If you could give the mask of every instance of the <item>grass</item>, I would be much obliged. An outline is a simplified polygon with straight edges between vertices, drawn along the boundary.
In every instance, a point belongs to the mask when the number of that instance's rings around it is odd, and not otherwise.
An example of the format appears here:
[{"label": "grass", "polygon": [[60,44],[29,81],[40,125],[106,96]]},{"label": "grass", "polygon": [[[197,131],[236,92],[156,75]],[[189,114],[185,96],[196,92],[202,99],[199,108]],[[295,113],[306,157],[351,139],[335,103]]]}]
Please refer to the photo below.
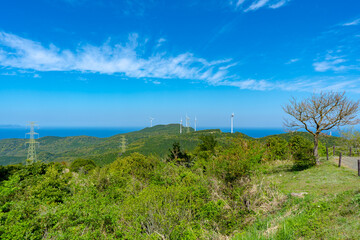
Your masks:
[{"label": "grass", "polygon": [[[346,168],[338,168],[333,161],[322,161],[322,165],[301,171],[291,171],[292,162],[277,162],[266,165],[259,175],[265,176],[263,181],[266,181],[280,192],[286,195],[287,199],[280,210],[274,213],[263,214],[256,219],[250,227],[243,232],[236,235],[233,239],[360,239],[360,177],[357,176],[357,172]],[[292,196],[291,193],[305,193],[303,198]]]}]

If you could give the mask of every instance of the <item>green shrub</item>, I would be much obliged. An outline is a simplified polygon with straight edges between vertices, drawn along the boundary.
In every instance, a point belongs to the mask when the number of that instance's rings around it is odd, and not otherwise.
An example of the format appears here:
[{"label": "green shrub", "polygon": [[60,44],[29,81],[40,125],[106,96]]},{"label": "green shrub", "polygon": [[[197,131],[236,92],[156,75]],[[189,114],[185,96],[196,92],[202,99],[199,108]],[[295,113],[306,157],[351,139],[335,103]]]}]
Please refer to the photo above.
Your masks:
[{"label": "green shrub", "polygon": [[293,169],[296,170],[302,170],[310,167],[315,165],[316,163],[315,156],[314,158],[313,151],[313,146],[311,142],[307,139],[303,137],[297,135],[292,137],[289,142],[290,147],[292,156],[294,163]]},{"label": "green shrub", "polygon": [[198,138],[202,141],[201,142],[198,146],[200,151],[209,151],[214,154],[215,150],[215,146],[216,147],[218,143],[215,138],[214,135],[203,135]]},{"label": "green shrub", "polygon": [[233,182],[243,177],[248,175],[260,163],[263,157],[265,150],[257,141],[249,141],[242,138],[237,138],[233,140],[231,145],[221,150],[217,157],[212,158],[211,162],[209,162],[208,166],[215,175],[220,179],[222,179],[229,183]]},{"label": "green shrub", "polygon": [[186,167],[190,167],[191,165],[191,159],[190,155],[183,151],[181,149],[179,142],[175,142],[174,144],[173,142],[173,148],[168,150],[170,152],[168,156],[167,161],[171,162],[175,162],[176,164],[180,164],[186,166]]},{"label": "green shrub", "polygon": [[70,167],[71,171],[77,172],[81,171],[85,173],[86,173],[95,168],[96,166],[95,162],[93,160],[85,159],[77,159],[71,163]]},{"label": "green shrub", "polygon": [[124,176],[129,175],[135,177],[139,179],[148,179],[151,175],[153,171],[153,170],[158,163],[158,159],[155,157],[151,156],[147,157],[139,153],[133,153],[128,156],[119,158],[109,166],[109,172],[114,175],[126,177]]},{"label": "green shrub", "polygon": [[288,142],[284,139],[279,137],[273,136],[274,137],[269,137],[266,141],[267,153],[269,160],[285,160],[289,157]]}]

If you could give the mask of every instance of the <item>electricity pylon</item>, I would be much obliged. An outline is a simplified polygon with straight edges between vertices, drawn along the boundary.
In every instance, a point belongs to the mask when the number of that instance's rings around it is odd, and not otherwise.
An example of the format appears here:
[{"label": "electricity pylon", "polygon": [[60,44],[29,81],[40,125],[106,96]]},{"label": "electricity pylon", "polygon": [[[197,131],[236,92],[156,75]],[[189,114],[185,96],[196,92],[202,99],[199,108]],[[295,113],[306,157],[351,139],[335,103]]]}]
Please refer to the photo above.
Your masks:
[{"label": "electricity pylon", "polygon": [[37,135],[39,134],[34,131],[34,127],[37,126],[36,122],[29,122],[30,129],[30,133],[26,133],[26,135],[29,135],[29,141],[25,143],[28,144],[27,164],[31,164],[37,161],[36,148],[36,144],[40,144],[35,140],[35,136],[39,136]]}]

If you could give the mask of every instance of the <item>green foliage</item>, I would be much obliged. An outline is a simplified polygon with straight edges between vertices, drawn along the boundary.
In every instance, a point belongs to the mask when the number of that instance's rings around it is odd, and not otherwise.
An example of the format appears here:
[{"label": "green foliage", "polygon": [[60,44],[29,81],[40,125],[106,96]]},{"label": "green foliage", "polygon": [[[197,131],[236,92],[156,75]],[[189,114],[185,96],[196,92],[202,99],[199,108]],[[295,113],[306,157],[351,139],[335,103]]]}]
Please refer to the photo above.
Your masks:
[{"label": "green foliage", "polygon": [[170,162],[174,162],[177,164],[181,164],[187,167],[190,167],[191,163],[191,159],[190,155],[185,152],[181,150],[180,143],[178,142],[174,142],[173,145],[172,149],[169,149],[169,153],[170,152],[167,159]]},{"label": "green foliage", "polygon": [[313,155],[313,147],[311,142],[305,138],[304,138],[300,136],[295,136],[290,139],[289,144],[293,158],[294,162],[294,170],[302,170],[310,167],[315,165],[316,163],[315,158]]},{"label": "green foliage", "polygon": [[[288,133],[273,135],[264,137],[259,139],[261,142],[265,142],[268,138],[275,137],[279,137],[285,139],[288,143],[292,137],[297,136],[303,137],[312,142],[314,139],[313,135],[307,132],[290,132],[292,133]],[[337,145],[337,144],[339,140],[342,141],[343,139],[338,137],[321,134],[319,137],[319,139],[324,145],[328,147],[332,147],[333,145]]]},{"label": "green foliage", "polygon": [[130,155],[125,157],[121,157],[111,164],[110,164],[108,168],[110,173],[115,174],[119,176],[125,176],[129,175],[136,178],[145,180],[150,178],[151,174],[155,167],[158,163],[158,159],[157,158],[152,156],[148,157],[138,153],[133,153]]},{"label": "green foliage", "polygon": [[71,171],[76,172],[82,172],[86,173],[90,171],[96,167],[96,165],[94,161],[93,160],[85,159],[77,159],[71,163],[70,167]]},{"label": "green foliage", "polygon": [[22,167],[21,163],[16,165],[0,166],[0,182],[4,180],[8,180],[9,177],[17,171],[21,169]]},{"label": "green foliage", "polygon": [[[9,166],[0,168],[4,176],[0,182],[0,239],[228,239],[234,237],[238,239],[285,239],[326,239],[325,226],[329,226],[337,215],[357,217],[360,203],[359,191],[349,191],[348,193],[334,192],[331,202],[323,200],[323,192],[318,198],[306,196],[304,200],[292,198],[288,191],[280,192],[277,184],[269,183],[274,180],[282,180],[288,184],[292,181],[297,186],[305,187],[304,181],[309,176],[314,176],[310,183],[326,181],[323,172],[316,176],[314,167],[302,172],[271,170],[265,164],[276,164],[280,161],[267,161],[270,147],[275,155],[282,156],[284,141],[277,139],[270,140],[268,146],[260,141],[245,138],[240,134],[223,134],[216,131],[203,139],[202,134],[193,132],[184,135],[188,140],[173,144],[168,159],[129,151],[121,156],[116,152],[107,152],[106,158],[98,160],[111,163],[101,167],[95,165],[93,161],[79,159],[71,164],[71,171],[62,163],[37,163],[30,165]],[[317,187],[326,193],[335,188],[343,190],[350,182],[358,188],[358,181],[337,175],[328,177],[332,188]],[[312,144],[301,138],[290,140],[291,153],[300,153],[306,152]],[[170,137],[159,143],[147,143],[156,138],[146,136],[133,142],[141,149],[145,146],[154,147],[158,145],[171,147]],[[264,233],[273,222],[280,221],[271,236]],[[199,144],[194,152],[189,153],[181,148],[188,150],[189,142]],[[275,217],[264,223],[263,219],[272,214],[283,214],[284,217]],[[250,228],[254,229],[254,234],[240,235]],[[358,234],[354,233],[348,239],[357,239]],[[103,151],[99,148],[98,155],[92,155],[95,159]],[[266,171],[273,175],[266,180]],[[88,171],[88,174],[78,174],[81,170]],[[336,179],[344,179],[340,184],[336,184]],[[145,132],[155,134],[149,127]],[[337,173],[344,170],[334,167]],[[291,175],[283,180],[286,174]],[[134,134],[137,138],[142,134]],[[312,184],[309,189],[316,188]],[[158,137],[164,137],[161,132]]]},{"label": "green foliage", "polygon": [[214,135],[202,135],[198,138],[202,141],[201,142],[198,146],[199,146],[200,151],[208,151],[214,154],[215,152],[215,147],[216,147],[218,143],[215,138]]},{"label": "green foliage", "polygon": [[360,131],[354,130],[356,129],[352,126],[351,128],[345,129],[340,132],[342,139],[342,141],[340,141],[340,145],[346,145],[347,147],[351,147],[356,148],[360,147]]},{"label": "green foliage", "polygon": [[208,165],[211,172],[214,172],[217,177],[229,183],[231,183],[245,176],[249,175],[251,171],[255,169],[255,167],[259,165],[263,157],[265,150],[258,142],[254,141],[248,141],[242,138],[238,138],[233,140],[232,144],[224,148],[223,148],[217,157],[211,159]]},{"label": "green foliage", "polygon": [[275,136],[267,138],[265,143],[267,148],[267,155],[270,161],[271,160],[287,160],[289,157],[289,149],[288,142],[283,138],[281,138],[277,136]]}]

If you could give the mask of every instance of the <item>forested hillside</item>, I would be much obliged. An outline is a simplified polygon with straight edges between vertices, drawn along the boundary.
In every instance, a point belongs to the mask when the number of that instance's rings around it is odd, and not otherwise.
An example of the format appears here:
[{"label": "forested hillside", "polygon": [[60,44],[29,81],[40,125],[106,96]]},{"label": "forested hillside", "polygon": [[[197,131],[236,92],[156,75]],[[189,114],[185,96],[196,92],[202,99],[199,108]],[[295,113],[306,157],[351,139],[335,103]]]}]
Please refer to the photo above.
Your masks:
[{"label": "forested hillside", "polygon": [[[199,142],[198,136],[202,134],[209,133],[214,134],[219,140],[220,144],[226,143],[228,137],[232,138],[240,135],[246,138],[251,138],[243,134],[239,133],[232,135],[228,133],[222,133],[219,129],[199,131],[195,132],[193,128],[189,128],[189,133],[184,129],[184,134],[179,134],[179,124],[170,124],[168,125],[158,125],[151,128],[146,128],[142,130],[128,133],[115,135],[107,138],[99,138],[86,136],[66,137],[45,137],[37,139],[39,143],[38,150],[38,159],[43,162],[50,162],[55,161],[60,162],[65,161],[70,162],[78,158],[87,158],[95,160],[100,166],[114,161],[121,151],[121,144],[122,136],[125,136],[127,145],[126,155],[136,152],[146,155],[153,154],[161,157],[167,154],[168,150],[174,142],[180,142],[184,149],[191,152]],[[0,165],[14,164],[24,162],[27,155],[27,150],[25,146],[26,139],[5,139],[0,141]]]}]

